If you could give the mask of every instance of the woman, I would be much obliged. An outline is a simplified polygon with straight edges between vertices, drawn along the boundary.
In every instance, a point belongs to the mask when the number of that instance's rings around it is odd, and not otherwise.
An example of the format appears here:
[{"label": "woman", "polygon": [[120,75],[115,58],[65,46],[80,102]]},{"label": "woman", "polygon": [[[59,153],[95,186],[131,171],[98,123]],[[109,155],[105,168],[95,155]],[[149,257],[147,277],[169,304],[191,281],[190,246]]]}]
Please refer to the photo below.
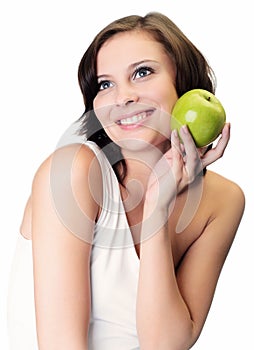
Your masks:
[{"label": "woman", "polygon": [[86,108],[79,131],[85,138],[84,144],[72,144],[58,148],[40,167],[34,177],[31,198],[27,205],[21,229],[23,236],[32,236],[37,333],[39,349],[93,349],[97,350],[130,349],[189,349],[197,341],[209,311],[219,276],[241,220],[244,209],[244,195],[239,185],[205,168],[222,156],[230,137],[230,125],[226,123],[216,146],[197,149],[187,127],[183,126],[180,132],[181,141],[176,131],[170,129],[170,114],[178,98],[189,89],[200,88],[216,92],[212,71],[202,54],[165,15],[150,12],[147,16],[130,16],[112,22],[97,35],[83,56],[79,68],[79,81]]}]

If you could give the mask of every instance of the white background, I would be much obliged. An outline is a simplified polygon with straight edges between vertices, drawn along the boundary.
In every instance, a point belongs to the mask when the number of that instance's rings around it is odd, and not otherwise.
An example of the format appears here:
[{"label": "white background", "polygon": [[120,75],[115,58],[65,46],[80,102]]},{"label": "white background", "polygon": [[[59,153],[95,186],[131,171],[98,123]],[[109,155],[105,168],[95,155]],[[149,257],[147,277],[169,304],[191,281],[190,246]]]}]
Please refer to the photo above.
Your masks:
[{"label": "white background", "polygon": [[30,192],[31,182],[35,171],[41,162],[55,147],[61,135],[83,112],[83,103],[77,80],[77,68],[84,51],[97,32],[112,20],[130,14],[138,14],[143,15],[152,10],[163,12],[175,22],[207,57],[217,76],[218,85],[216,94],[223,103],[232,126],[232,138],[224,157],[210,168],[235,181],[242,187],[246,195],[246,210],[236,238],[222,272],[209,316],[200,339],[193,349],[198,350],[231,349],[254,349],[253,340],[253,269],[254,265],[253,250],[253,232],[254,222],[252,210],[254,206],[252,165],[253,161],[253,79],[253,29],[251,1],[205,1],[201,0],[171,1],[144,1],[130,0],[123,2],[110,1],[50,0],[39,1],[33,0],[13,0],[0,4],[1,62],[0,66],[1,164],[1,233],[0,256],[0,349],[9,349],[7,341],[6,303],[8,292],[9,277],[17,236],[25,202]]}]

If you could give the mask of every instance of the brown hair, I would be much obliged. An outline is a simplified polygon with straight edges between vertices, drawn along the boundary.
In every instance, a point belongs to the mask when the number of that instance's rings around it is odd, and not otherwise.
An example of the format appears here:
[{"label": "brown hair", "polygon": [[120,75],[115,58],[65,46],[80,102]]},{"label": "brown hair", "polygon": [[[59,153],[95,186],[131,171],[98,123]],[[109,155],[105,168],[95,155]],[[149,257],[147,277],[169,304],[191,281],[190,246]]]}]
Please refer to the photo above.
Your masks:
[{"label": "brown hair", "polygon": [[87,139],[95,142],[105,153],[115,171],[120,182],[122,182],[126,174],[126,166],[119,147],[111,141],[93,112],[93,101],[98,92],[97,71],[96,59],[99,51],[103,44],[110,38],[117,33],[136,30],[141,30],[148,33],[164,47],[165,52],[169,54],[175,65],[176,69],[176,76],[175,87],[179,97],[189,90],[196,88],[201,88],[209,91],[215,94],[215,77],[212,70],[204,56],[174,23],[166,16],[157,12],[152,12],[144,16],[133,15],[121,18],[111,23],[99,32],[90,45],[81,59],[78,70],[78,79],[85,105],[85,111],[79,120],[81,124],[79,131],[79,135],[85,135]]}]

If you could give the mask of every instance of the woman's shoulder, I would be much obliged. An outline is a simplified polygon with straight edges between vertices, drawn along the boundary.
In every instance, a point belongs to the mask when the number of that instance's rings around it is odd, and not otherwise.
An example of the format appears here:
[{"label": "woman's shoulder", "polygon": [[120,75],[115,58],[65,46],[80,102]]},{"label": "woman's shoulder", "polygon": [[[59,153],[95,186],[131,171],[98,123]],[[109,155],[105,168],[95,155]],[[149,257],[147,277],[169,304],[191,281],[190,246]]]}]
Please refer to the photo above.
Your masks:
[{"label": "woman's shoulder", "polygon": [[53,197],[56,193],[60,193],[65,199],[70,191],[80,204],[84,195],[93,192],[92,197],[99,201],[101,197],[101,188],[99,184],[101,180],[101,173],[99,163],[95,153],[91,148],[84,144],[75,143],[60,147],[53,152],[46,158],[41,163],[38,167],[34,175],[32,182],[32,189],[31,194],[26,203],[20,228],[20,232],[24,238],[31,239],[31,222],[33,209],[32,208],[33,198],[37,196],[38,193],[49,189]]},{"label": "woman's shoulder", "polygon": [[[62,170],[68,171],[70,168],[72,171],[79,170],[86,170],[93,164],[98,163],[96,155],[94,151],[89,147],[86,144],[74,143],[73,144],[69,144],[58,148],[42,161],[35,172],[34,179],[39,176],[46,173],[59,170],[59,174],[63,174]],[[81,176],[83,173],[81,171]]]},{"label": "woman's shoulder", "polygon": [[204,175],[203,192],[201,204],[201,217],[205,218],[207,231],[205,232],[213,232],[218,237],[223,236],[227,242],[232,242],[234,238],[243,215],[245,207],[245,196],[241,186],[231,179],[210,170]]},{"label": "woman's shoulder", "polygon": [[224,176],[213,171],[209,170],[205,176],[205,185],[209,194],[213,197],[217,204],[221,203],[225,205],[227,203],[232,205],[237,204],[238,208],[243,210],[245,203],[245,195],[243,190],[239,184],[232,180]]},{"label": "woman's shoulder", "polygon": [[94,194],[101,188],[99,185],[102,180],[100,164],[94,151],[84,144],[69,144],[54,151],[49,157],[45,159],[39,167],[34,176],[32,186],[32,194],[46,188],[50,189],[51,195],[58,194],[68,194],[68,191],[74,194],[78,198],[85,194],[91,193],[94,197],[99,194]]}]

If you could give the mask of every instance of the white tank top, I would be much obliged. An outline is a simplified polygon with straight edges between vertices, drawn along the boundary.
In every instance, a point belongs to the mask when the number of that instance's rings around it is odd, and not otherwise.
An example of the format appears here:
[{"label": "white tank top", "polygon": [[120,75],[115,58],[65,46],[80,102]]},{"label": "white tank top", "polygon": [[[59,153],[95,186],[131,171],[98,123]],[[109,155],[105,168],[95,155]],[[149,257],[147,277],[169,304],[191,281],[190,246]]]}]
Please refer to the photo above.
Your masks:
[{"label": "white tank top", "polygon": [[139,259],[136,253],[120,193],[119,184],[116,176],[108,160],[104,154],[95,143],[88,141],[86,143],[96,154],[102,169],[103,187],[103,204],[101,214],[95,227],[94,240],[91,256],[91,297],[92,301],[91,316],[89,332],[89,350],[130,350],[139,349],[136,327],[136,307],[137,289],[139,269]]}]

